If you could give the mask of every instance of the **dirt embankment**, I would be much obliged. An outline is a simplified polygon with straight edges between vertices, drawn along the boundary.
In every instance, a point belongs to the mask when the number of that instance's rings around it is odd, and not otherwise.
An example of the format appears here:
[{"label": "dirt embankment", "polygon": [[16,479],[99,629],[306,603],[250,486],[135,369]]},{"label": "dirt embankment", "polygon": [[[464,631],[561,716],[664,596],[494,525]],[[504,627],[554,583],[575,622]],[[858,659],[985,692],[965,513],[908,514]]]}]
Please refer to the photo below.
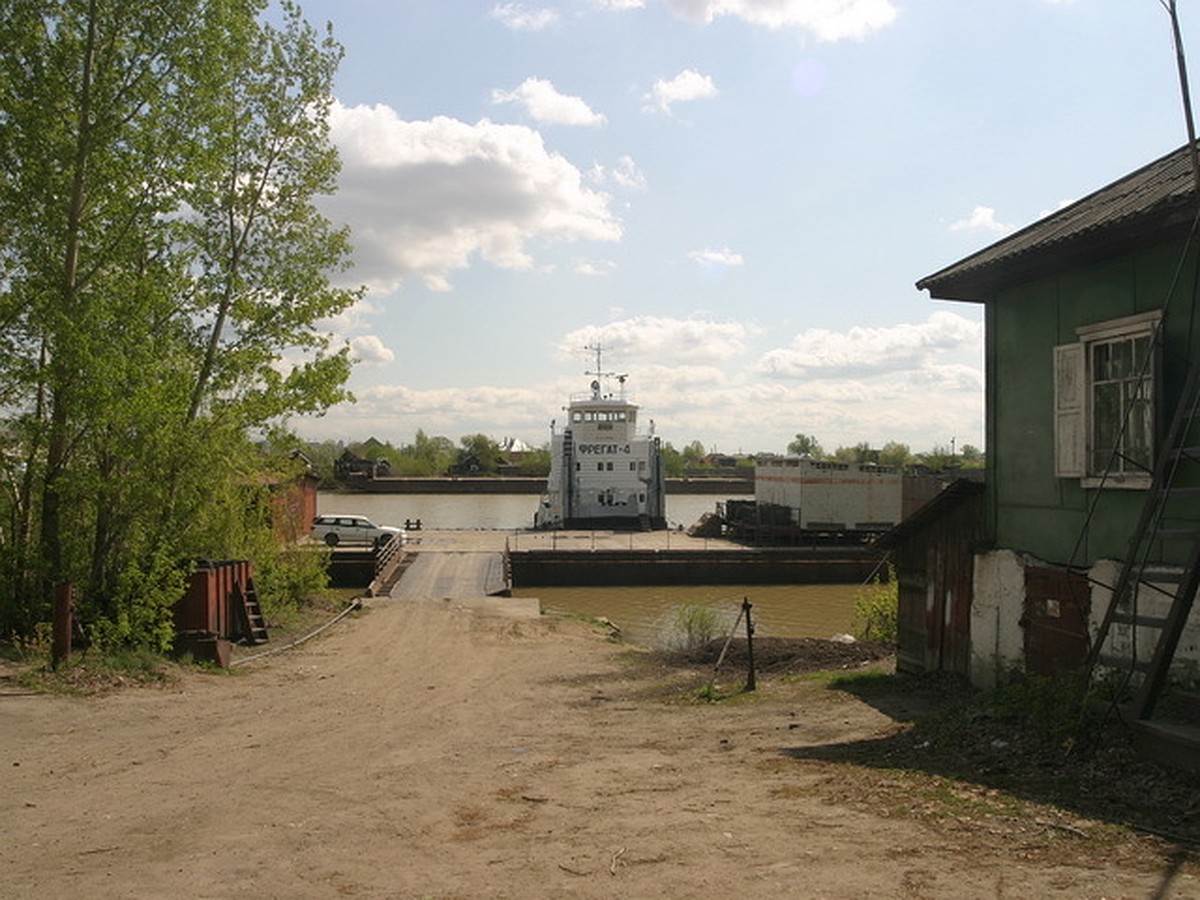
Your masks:
[{"label": "dirt embankment", "polygon": [[96,698],[0,697],[0,895],[25,898],[92,897],[649,897],[756,896],[855,898],[1112,897],[1197,896],[1200,885],[1186,847],[1125,832],[1073,809],[1052,808],[995,790],[985,779],[951,780],[858,752],[903,738],[913,717],[941,700],[936,692],[852,691],[771,663],[764,643],[757,692],[737,694],[741,673],[731,670],[718,678],[719,702],[698,702],[695,691],[711,677],[708,658],[684,668],[613,643],[585,623],[557,616],[509,615],[501,601],[378,600],[311,643],[228,674],[188,673],[164,688],[127,690]]},{"label": "dirt embankment", "polygon": [[[423,552],[391,599],[375,600],[310,643],[226,673],[185,672],[161,689],[123,689],[101,697],[0,696],[0,897],[155,898],[180,894],[208,898],[565,898],[744,895],[807,898],[1138,898],[1200,895],[1190,845],[1128,832],[1097,814],[1094,802],[1055,807],[1038,801],[1038,778],[1007,780],[1028,790],[1001,790],[992,776],[1009,766],[1005,736],[989,736],[976,766],[948,774],[907,723],[947,700],[941,688],[880,678],[832,683],[811,668],[887,672],[882,648],[824,642],[755,642],[758,690],[742,693],[745,648],[737,641],[714,677],[715,647],[685,659],[649,654],[609,641],[606,632],[568,617],[539,613],[536,601],[483,598],[478,587],[494,578],[493,546],[470,546],[429,535],[424,550],[443,546],[460,557]],[[1154,795],[1150,782],[1116,778],[1163,800],[1163,820],[1181,827],[1188,815],[1186,786]]]}]

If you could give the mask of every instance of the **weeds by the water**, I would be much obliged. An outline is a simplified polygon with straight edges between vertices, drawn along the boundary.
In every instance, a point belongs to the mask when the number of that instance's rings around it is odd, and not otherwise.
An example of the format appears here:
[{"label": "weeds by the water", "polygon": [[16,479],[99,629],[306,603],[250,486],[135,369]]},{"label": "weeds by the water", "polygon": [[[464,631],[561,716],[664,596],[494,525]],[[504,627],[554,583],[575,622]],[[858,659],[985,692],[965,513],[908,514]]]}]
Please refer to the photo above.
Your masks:
[{"label": "weeds by the water", "polygon": [[861,587],[856,593],[854,601],[854,616],[858,638],[885,643],[895,643],[898,636],[898,585],[893,567],[889,566],[886,578],[879,576]]},{"label": "weeds by the water", "polygon": [[689,650],[702,646],[712,640],[718,633],[720,618],[718,611],[709,606],[698,604],[683,604],[676,609],[674,627],[674,649]]}]

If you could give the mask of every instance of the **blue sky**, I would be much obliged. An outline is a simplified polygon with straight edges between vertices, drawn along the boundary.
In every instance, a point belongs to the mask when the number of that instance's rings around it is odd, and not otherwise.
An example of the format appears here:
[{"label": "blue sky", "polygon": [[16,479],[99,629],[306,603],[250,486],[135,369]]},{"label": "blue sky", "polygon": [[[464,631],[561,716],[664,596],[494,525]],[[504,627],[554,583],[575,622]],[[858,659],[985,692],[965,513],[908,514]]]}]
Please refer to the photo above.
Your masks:
[{"label": "blue sky", "polygon": [[[826,446],[903,441],[915,450],[983,443],[982,309],[974,305],[931,301],[914,282],[1185,143],[1186,136],[1168,16],[1158,0],[569,0],[495,3],[454,0],[306,0],[303,11],[313,23],[330,22],[346,53],[336,84],[333,136],[343,157],[342,189],[324,205],[331,218],[351,225],[357,250],[351,279],[370,288],[365,300],[331,325],[359,359],[351,384],[358,401],[291,424],[307,439],[411,441],[418,429],[455,440],[474,432],[543,445],[569,394],[586,389],[590,343],[603,344],[605,369],[629,374],[629,390],[664,440],[726,452],[781,451],[798,432],[814,435]],[[1200,13],[1183,6],[1184,40],[1200,39]]]}]

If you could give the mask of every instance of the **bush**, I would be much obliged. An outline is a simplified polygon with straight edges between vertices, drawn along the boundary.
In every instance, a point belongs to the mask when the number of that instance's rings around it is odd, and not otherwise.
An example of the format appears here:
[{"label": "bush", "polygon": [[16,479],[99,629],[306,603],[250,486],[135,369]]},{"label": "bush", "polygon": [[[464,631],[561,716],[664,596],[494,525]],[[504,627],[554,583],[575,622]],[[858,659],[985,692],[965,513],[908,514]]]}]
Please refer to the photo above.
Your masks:
[{"label": "bush", "polygon": [[170,648],[174,634],[173,606],[184,593],[186,581],[183,569],[164,551],[152,553],[141,565],[132,563],[119,574],[108,613],[100,616],[87,627],[90,646],[103,655],[125,650],[147,651],[152,654],[165,652]]},{"label": "bush", "polygon": [[898,585],[893,567],[889,566],[885,578],[881,575],[864,585],[856,592],[854,600],[854,617],[857,637],[862,640],[869,640],[884,643],[896,643],[898,636]]},{"label": "bush", "polygon": [[717,634],[720,616],[715,609],[699,604],[684,604],[676,608],[675,617],[675,632],[680,649],[694,649],[711,641]]},{"label": "bush", "polygon": [[272,553],[269,548],[264,548],[256,560],[255,583],[263,613],[270,619],[283,612],[296,609],[302,601],[326,590],[328,586],[328,550],[318,550],[286,548]]}]

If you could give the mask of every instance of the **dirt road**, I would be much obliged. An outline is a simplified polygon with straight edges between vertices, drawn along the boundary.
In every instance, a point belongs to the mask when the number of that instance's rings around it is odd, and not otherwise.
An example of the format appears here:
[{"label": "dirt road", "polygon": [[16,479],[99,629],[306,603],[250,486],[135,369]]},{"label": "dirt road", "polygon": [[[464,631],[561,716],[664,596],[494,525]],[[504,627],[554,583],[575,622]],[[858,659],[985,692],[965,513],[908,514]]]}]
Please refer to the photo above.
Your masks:
[{"label": "dirt road", "polygon": [[1064,831],[912,817],[863,801],[892,774],[860,770],[806,756],[805,749],[877,737],[901,727],[888,714],[817,682],[766,680],[755,695],[718,704],[682,703],[663,694],[663,673],[629,663],[629,652],[586,624],[474,593],[446,600],[437,575],[411,599],[377,599],[312,643],[228,674],[187,673],[171,688],[130,690],[89,700],[46,696],[0,697],[0,896],[16,898],[241,897],[287,898],[769,897],[884,898],[1108,897],[1197,896],[1197,880],[1149,857],[1137,863],[1086,852],[1086,842]]}]

